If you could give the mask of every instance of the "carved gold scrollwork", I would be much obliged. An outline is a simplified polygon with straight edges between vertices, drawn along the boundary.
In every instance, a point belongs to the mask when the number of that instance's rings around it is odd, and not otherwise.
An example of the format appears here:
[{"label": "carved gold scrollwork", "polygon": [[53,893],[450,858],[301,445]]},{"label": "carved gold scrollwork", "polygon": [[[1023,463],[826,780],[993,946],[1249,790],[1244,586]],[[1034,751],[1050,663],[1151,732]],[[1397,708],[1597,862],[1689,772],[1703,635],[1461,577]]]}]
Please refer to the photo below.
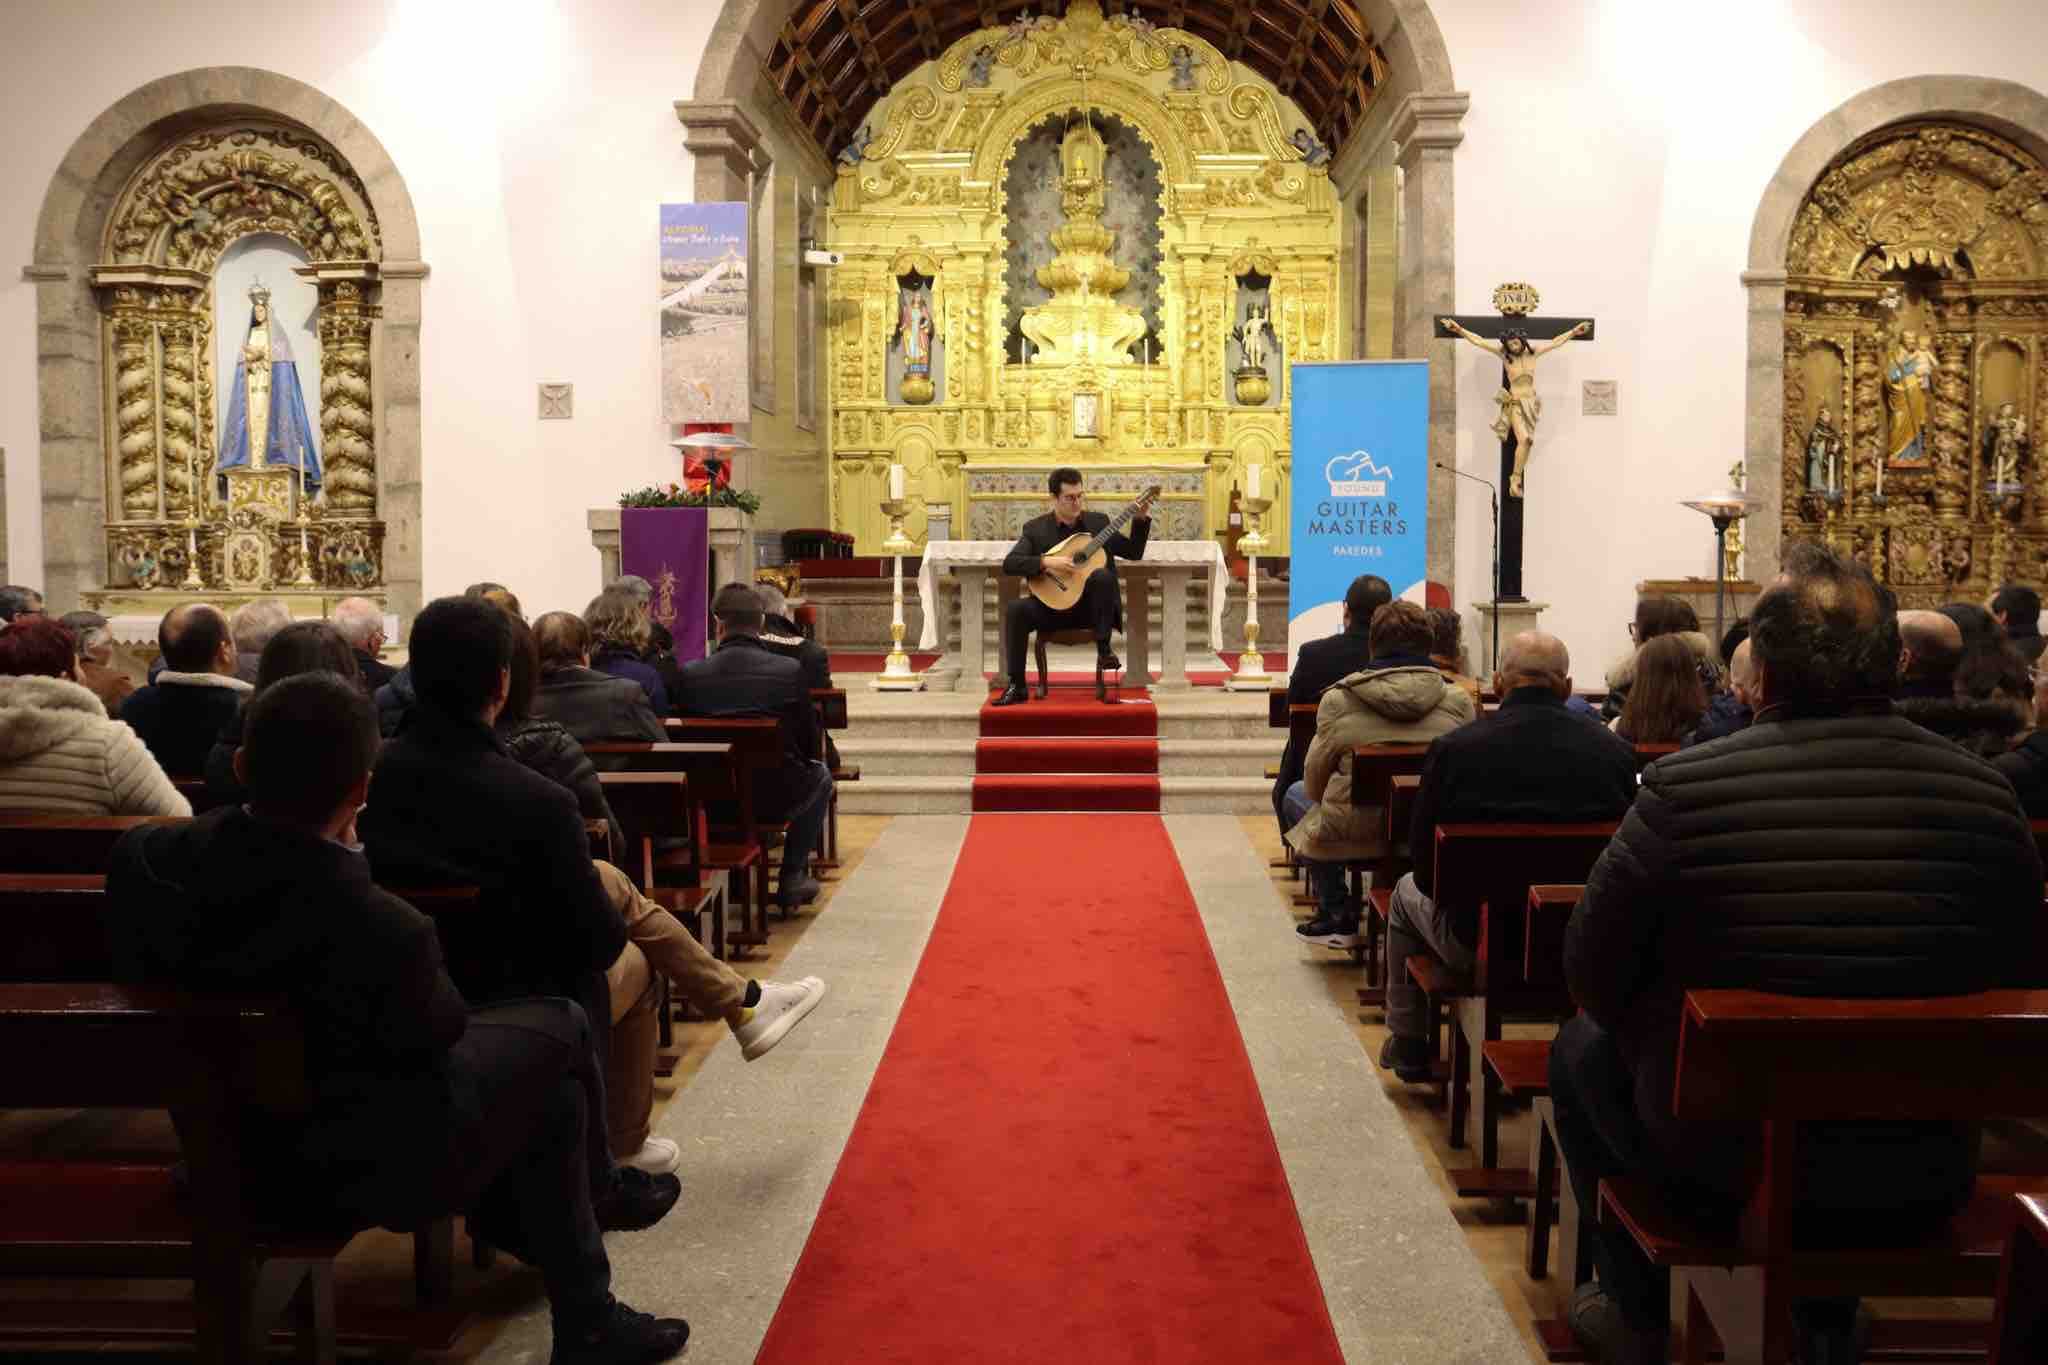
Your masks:
[{"label": "carved gold scrollwork", "polygon": [[159,464],[156,422],[157,400],[153,361],[154,328],[147,317],[135,312],[116,313],[112,323],[115,362],[114,395],[121,514],[130,518],[155,517],[159,511],[157,480]]},{"label": "carved gold scrollwork", "polygon": [[370,363],[371,313],[354,281],[338,281],[323,288],[320,327],[323,361],[321,392],[322,439],[326,460],[325,498],[331,509],[352,514],[374,515],[376,490]]},{"label": "carved gold scrollwork", "polygon": [[166,515],[182,518],[197,513],[197,475],[211,463],[201,454],[197,383],[196,324],[188,321],[168,323],[162,330],[161,404],[164,439],[163,475]]}]

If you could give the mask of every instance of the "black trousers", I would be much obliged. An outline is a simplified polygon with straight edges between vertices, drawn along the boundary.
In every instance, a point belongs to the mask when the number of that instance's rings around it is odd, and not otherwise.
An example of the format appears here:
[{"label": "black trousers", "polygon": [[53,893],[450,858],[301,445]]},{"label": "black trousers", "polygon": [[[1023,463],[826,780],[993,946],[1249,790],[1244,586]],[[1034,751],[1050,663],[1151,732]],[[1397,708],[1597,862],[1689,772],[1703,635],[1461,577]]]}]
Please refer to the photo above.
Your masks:
[{"label": "black trousers", "polygon": [[334,1192],[341,1213],[356,1213],[359,1221],[402,1227],[458,1212],[467,1214],[482,1237],[541,1271],[556,1322],[576,1322],[598,1313],[608,1300],[611,1273],[592,1205],[593,1184],[613,1178],[604,1128],[604,1092],[584,1008],[565,998],[535,998],[478,1009],[449,1055],[450,1103],[444,1116],[421,1115],[420,1125],[393,1134],[376,1176]]},{"label": "black trousers", "polygon": [[1061,611],[1050,609],[1027,592],[1008,604],[1005,616],[1005,669],[1009,685],[1024,685],[1028,637],[1033,631],[1091,630],[1100,646],[1109,643],[1117,624],[1119,605],[1117,580],[1106,567],[1093,572],[1085,583],[1082,598],[1074,607]]}]

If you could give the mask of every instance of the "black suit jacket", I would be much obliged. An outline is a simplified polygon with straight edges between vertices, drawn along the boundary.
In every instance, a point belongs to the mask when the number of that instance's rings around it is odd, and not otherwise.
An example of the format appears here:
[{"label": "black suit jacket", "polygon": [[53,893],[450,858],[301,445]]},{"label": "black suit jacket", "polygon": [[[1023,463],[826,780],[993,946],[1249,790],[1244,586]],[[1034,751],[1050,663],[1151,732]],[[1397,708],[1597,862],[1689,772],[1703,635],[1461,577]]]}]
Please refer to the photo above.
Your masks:
[{"label": "black suit jacket", "polygon": [[[1368,666],[1371,659],[1365,626],[1355,625],[1343,632],[1304,643],[1289,674],[1287,696],[1290,706],[1317,704],[1323,691],[1341,679]],[[1281,758],[1280,771],[1273,790],[1273,802],[1277,817],[1287,788],[1304,777],[1307,741],[1297,745],[1291,732]]]},{"label": "black suit jacket", "polygon": [[637,682],[578,666],[543,671],[535,694],[534,715],[561,725],[578,743],[629,742],[664,742],[668,736],[645,691]]},{"label": "black suit jacket", "polygon": [[[804,635],[796,623],[785,617],[770,615],[766,619],[761,639],[764,646],[772,652],[795,660],[802,669],[806,687],[814,691],[833,689],[833,685],[828,652],[825,646]],[[839,755],[829,733],[823,736],[826,764],[836,769],[840,766]]]},{"label": "black suit jacket", "polygon": [[358,649],[353,651],[367,690],[373,694],[379,689],[393,680],[398,670],[363,650]]},{"label": "black suit jacket", "polygon": [[[1017,541],[1003,561],[1003,574],[1018,577],[1031,577],[1039,572],[1039,558],[1079,530],[1091,536],[1099,533],[1109,524],[1110,516],[1099,511],[1084,511],[1076,524],[1062,526],[1054,514],[1049,512],[1026,522]],[[1105,545],[1108,555],[1106,570],[1113,581],[1117,579],[1116,559],[1142,559],[1151,527],[1151,518],[1133,519],[1128,533],[1120,531],[1109,537]],[[1122,626],[1121,594],[1119,585],[1116,624]]]},{"label": "black suit jacket", "polygon": [[775,716],[780,720],[785,757],[780,781],[756,782],[756,818],[781,819],[809,780],[807,766],[819,752],[819,729],[802,666],[795,660],[776,654],[756,636],[730,635],[707,658],[690,663],[681,670],[682,691],[676,700],[679,715],[708,717]]}]

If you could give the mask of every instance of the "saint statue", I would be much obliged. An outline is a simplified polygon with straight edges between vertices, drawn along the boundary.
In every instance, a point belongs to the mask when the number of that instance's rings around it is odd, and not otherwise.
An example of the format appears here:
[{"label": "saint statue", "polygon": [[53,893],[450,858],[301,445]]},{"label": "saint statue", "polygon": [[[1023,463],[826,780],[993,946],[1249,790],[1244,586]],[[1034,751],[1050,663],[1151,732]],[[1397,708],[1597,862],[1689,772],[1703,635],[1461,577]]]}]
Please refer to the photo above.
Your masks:
[{"label": "saint statue", "polygon": [[921,284],[903,288],[899,298],[899,319],[895,338],[900,344],[906,372],[922,373],[929,370],[934,326],[928,291]]},{"label": "saint statue", "polygon": [[1248,307],[1246,317],[1233,329],[1232,336],[1239,342],[1245,367],[1263,371],[1266,356],[1274,341],[1268,315],[1270,305],[1253,304]]},{"label": "saint statue", "polygon": [[1186,44],[1177,44],[1168,58],[1173,72],[1170,83],[1171,89],[1178,91],[1191,91],[1197,88],[1196,68],[1203,63]]},{"label": "saint statue", "polygon": [[1497,342],[1476,335],[1452,318],[1445,317],[1438,319],[1445,328],[1466,341],[1502,358],[1504,373],[1503,385],[1496,395],[1498,413],[1492,426],[1497,438],[1505,442],[1512,436],[1515,442],[1514,461],[1508,489],[1509,497],[1523,497],[1523,480],[1543,408],[1534,386],[1535,359],[1587,333],[1591,324],[1583,322],[1548,342],[1533,347],[1523,331],[1509,328]]},{"label": "saint statue", "polygon": [[251,312],[248,332],[236,366],[216,462],[218,470],[284,465],[299,472],[302,498],[316,495],[322,482],[321,462],[286,333],[270,319],[270,292],[259,282],[250,288]]},{"label": "saint statue", "polygon": [[1831,493],[1837,491],[1838,468],[1843,448],[1842,438],[1832,425],[1829,408],[1823,405],[1819,410],[1806,445],[1806,488],[1809,493]]},{"label": "saint statue", "polygon": [[1926,437],[1931,389],[1935,362],[1922,337],[1912,332],[1900,332],[1895,338],[1885,365],[1885,385],[1889,424],[1886,463],[1894,467],[1919,467],[1930,463]]},{"label": "saint statue", "polygon": [[2029,444],[2027,419],[2017,414],[2015,403],[2008,401],[2000,404],[1995,415],[1987,420],[1983,441],[1983,455],[1990,469],[1991,484],[1995,487],[2013,487],[2018,486],[2020,461]]}]

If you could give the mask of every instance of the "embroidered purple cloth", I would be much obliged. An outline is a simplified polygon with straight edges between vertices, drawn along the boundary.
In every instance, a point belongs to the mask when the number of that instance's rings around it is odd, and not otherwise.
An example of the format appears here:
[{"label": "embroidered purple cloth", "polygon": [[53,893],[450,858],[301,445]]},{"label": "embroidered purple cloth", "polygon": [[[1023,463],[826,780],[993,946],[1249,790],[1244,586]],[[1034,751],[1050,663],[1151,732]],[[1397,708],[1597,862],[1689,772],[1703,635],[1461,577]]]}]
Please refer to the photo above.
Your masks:
[{"label": "embroidered purple cloth", "polygon": [[673,634],[677,661],[685,663],[704,657],[706,650],[709,564],[708,513],[704,508],[625,508],[621,510],[621,573],[643,577],[653,586],[652,616]]}]

